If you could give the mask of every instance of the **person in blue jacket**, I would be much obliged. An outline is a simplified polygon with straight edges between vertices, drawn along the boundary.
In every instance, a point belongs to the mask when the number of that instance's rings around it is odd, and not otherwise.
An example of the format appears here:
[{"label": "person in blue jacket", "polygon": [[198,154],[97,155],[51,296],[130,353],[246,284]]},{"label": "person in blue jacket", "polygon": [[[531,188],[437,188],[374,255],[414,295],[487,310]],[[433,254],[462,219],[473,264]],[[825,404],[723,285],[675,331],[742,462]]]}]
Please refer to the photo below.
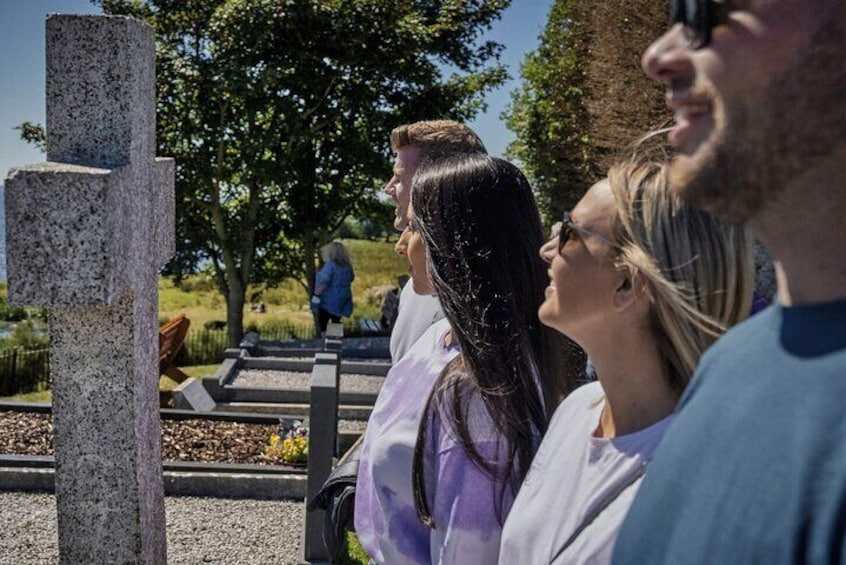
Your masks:
[{"label": "person in blue jacket", "polygon": [[320,248],[320,254],[324,264],[317,274],[313,294],[311,299],[312,309],[316,312],[320,331],[325,332],[328,322],[340,322],[341,317],[350,317],[353,307],[351,284],[355,277],[349,254],[344,245],[336,240]]}]

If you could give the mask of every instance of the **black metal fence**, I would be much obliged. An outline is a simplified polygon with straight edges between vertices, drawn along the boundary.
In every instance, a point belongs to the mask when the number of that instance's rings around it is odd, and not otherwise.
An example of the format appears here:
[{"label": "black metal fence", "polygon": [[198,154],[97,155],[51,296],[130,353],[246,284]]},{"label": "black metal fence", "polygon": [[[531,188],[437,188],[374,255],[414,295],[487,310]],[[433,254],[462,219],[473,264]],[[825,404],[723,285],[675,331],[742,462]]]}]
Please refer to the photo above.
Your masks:
[{"label": "black metal fence", "polygon": [[[177,355],[174,364],[178,366],[205,365],[222,363],[225,350],[228,346],[228,336],[226,330],[204,330],[189,331],[183,347]],[[314,331],[313,325],[306,323],[284,322],[265,325],[258,329],[262,340],[278,341],[293,339],[309,339],[313,337]],[[248,327],[245,331],[254,331],[257,329]]]},{"label": "black metal fence", "polygon": [[[48,349],[28,350],[19,347],[0,351],[0,396],[9,396],[18,394],[50,389],[50,370]],[[228,336],[226,330],[202,330],[189,331],[184,344],[174,361],[176,366],[207,365],[222,363],[225,350],[228,346]],[[309,339],[313,337],[314,329],[313,324],[284,321],[279,323],[265,325],[258,329],[262,340],[279,341],[293,339]],[[247,328],[247,331],[255,331],[255,328]]]},{"label": "black metal fence", "polygon": [[46,390],[50,388],[50,377],[48,349],[28,350],[18,347],[0,351],[0,396],[9,396],[17,394]]}]

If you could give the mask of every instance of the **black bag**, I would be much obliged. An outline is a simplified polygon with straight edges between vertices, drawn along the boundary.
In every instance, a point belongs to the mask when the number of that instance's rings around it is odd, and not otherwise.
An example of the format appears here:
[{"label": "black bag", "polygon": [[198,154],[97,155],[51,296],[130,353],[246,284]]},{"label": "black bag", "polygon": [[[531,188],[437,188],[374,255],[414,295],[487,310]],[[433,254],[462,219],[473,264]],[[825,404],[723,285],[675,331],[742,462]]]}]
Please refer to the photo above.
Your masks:
[{"label": "black bag", "polygon": [[343,456],[336,467],[329,474],[320,491],[308,505],[308,510],[325,509],[325,522],[323,534],[324,542],[334,564],[338,561],[345,542],[346,531],[354,531],[354,506],[357,476],[363,443],[363,435]]}]

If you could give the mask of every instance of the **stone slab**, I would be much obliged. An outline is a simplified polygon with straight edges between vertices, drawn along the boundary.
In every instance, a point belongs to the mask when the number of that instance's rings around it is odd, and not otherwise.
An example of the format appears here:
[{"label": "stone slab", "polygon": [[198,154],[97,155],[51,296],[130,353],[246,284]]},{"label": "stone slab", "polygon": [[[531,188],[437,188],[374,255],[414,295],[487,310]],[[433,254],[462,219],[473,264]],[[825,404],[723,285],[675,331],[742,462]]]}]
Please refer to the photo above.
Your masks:
[{"label": "stone slab", "polygon": [[177,386],[173,391],[174,406],[179,409],[192,410],[202,412],[211,412],[215,410],[216,405],[215,401],[207,391],[201,382],[192,378],[190,378]]},{"label": "stone slab", "polygon": [[119,171],[55,163],[42,163],[13,169],[6,180],[5,193],[7,268],[10,302],[17,305],[54,307],[80,305],[111,305],[128,289],[125,275],[129,268],[126,255],[120,253],[115,244],[123,232],[114,214],[109,214],[111,203],[118,198],[122,183]]},{"label": "stone slab", "polygon": [[[306,495],[307,476],[303,475],[289,474],[211,473],[172,471],[164,471],[164,488],[166,496],[204,496],[278,500],[291,499],[303,499]],[[41,469],[6,468],[0,467],[0,491],[55,492],[55,472],[53,468]]]},{"label": "stone slab", "polygon": [[[336,354],[316,354],[310,387],[311,401],[309,415],[309,444],[307,500],[311,500],[317,495],[331,470],[334,456],[337,450],[339,362]],[[325,511],[318,509],[306,511],[303,539],[303,558],[308,561],[329,559],[329,553],[323,541],[324,519]]]}]

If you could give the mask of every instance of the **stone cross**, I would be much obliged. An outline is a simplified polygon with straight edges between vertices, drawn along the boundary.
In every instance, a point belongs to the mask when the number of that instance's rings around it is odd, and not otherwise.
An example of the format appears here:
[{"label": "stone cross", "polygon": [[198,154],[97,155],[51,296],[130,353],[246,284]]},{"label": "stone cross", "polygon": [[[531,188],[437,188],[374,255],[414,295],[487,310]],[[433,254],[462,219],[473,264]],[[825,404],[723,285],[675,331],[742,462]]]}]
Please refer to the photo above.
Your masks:
[{"label": "stone cross", "polygon": [[174,160],[155,158],[155,77],[153,29],[146,24],[127,17],[49,15],[47,19],[47,162],[10,170],[6,183],[6,213],[9,301],[21,305],[48,307],[49,319],[60,562],[65,563],[166,563],[165,523],[158,396],[157,273],[174,248]]}]

